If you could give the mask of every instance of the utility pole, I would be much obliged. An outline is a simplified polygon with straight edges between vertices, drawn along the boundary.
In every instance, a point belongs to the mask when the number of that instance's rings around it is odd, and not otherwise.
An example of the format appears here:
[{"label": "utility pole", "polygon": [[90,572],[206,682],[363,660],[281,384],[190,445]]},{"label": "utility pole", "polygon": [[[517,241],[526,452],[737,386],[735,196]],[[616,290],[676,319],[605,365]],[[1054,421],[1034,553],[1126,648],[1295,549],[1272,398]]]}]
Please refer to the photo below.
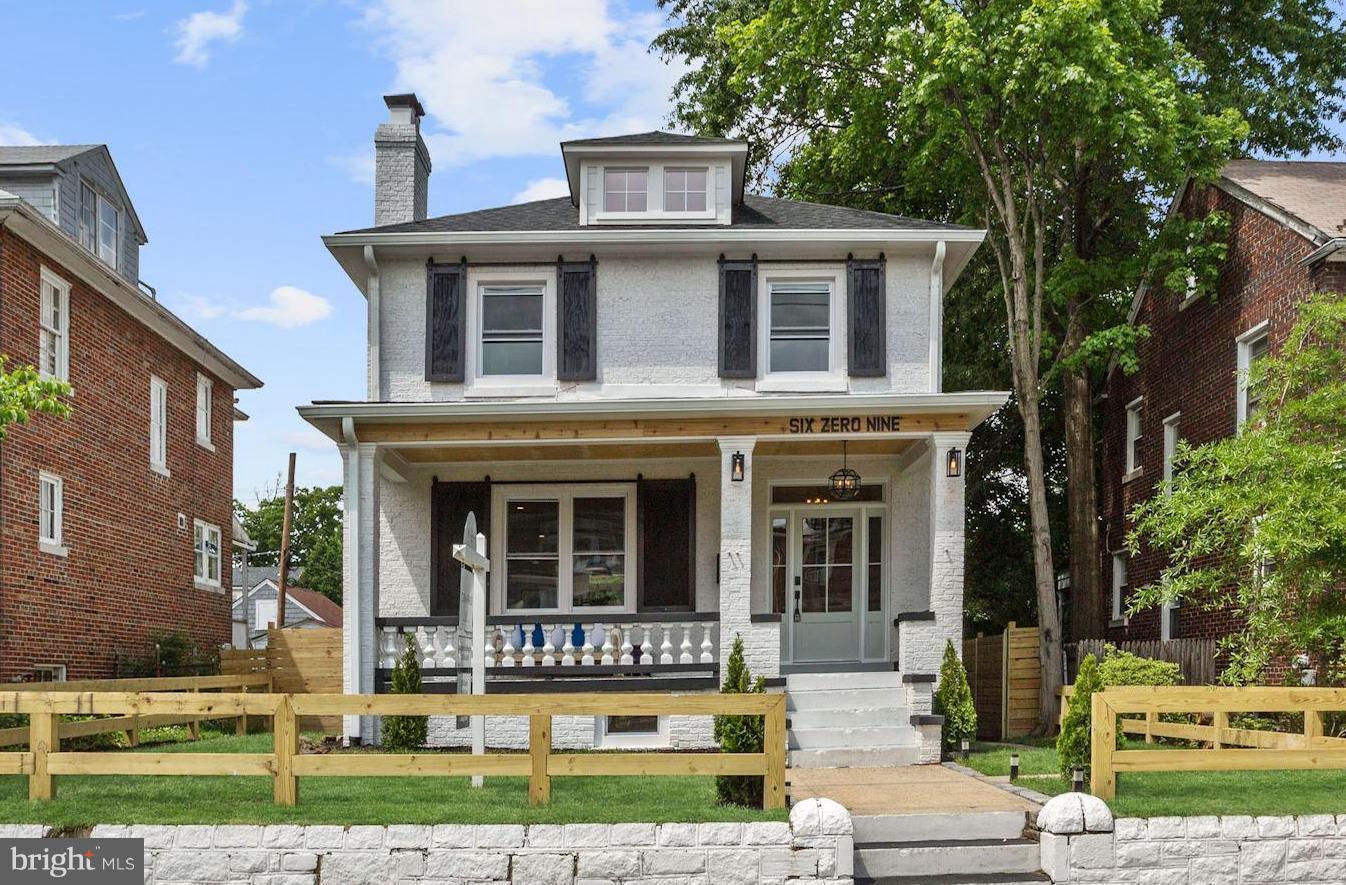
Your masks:
[{"label": "utility pole", "polygon": [[296,457],[296,453],[290,452],[288,462],[288,471],[280,545],[277,606],[276,611],[276,629],[284,629],[286,614],[286,594],[290,552],[290,540]]}]

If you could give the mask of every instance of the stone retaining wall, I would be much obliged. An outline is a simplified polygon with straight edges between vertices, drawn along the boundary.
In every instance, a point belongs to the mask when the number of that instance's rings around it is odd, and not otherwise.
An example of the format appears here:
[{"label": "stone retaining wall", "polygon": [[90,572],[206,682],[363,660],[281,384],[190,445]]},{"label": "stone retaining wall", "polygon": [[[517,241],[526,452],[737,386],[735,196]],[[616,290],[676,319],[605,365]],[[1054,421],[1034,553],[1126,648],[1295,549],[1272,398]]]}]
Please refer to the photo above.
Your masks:
[{"label": "stone retaining wall", "polygon": [[[101,825],[93,828],[90,837],[145,839],[146,885],[323,885],[386,885],[404,883],[547,885],[768,885],[851,885],[853,844],[851,820],[843,808],[827,800],[806,800],[793,807],[789,822],[523,825],[411,825],[371,826],[223,825],[211,826]],[[37,838],[47,835],[46,827],[0,825],[0,838]]]}]

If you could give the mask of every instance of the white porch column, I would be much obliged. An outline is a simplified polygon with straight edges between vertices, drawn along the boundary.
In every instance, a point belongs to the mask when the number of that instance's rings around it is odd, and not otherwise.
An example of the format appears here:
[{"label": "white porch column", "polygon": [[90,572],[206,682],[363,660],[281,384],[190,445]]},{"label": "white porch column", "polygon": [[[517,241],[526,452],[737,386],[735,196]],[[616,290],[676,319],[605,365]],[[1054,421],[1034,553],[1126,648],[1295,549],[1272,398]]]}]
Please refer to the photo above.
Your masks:
[{"label": "white porch column", "polygon": [[[379,478],[378,454],[375,445],[357,443],[352,427],[348,427],[342,453],[344,470],[343,557],[343,689],[345,694],[374,693],[374,671],[377,666],[377,632],[375,624],[378,608],[377,576],[378,572]],[[374,739],[373,720],[369,717],[343,716],[343,733],[347,738],[370,742]]]},{"label": "white porch column", "polygon": [[[779,623],[752,623],[752,616],[753,453],[756,437],[724,437],[718,439],[721,456],[720,487],[720,563],[719,567],[720,661],[722,675],[736,636],[741,636],[744,644],[745,661],[754,676],[774,677],[779,675],[780,659]],[[741,452],[744,462],[742,481],[733,480],[733,458]]]}]

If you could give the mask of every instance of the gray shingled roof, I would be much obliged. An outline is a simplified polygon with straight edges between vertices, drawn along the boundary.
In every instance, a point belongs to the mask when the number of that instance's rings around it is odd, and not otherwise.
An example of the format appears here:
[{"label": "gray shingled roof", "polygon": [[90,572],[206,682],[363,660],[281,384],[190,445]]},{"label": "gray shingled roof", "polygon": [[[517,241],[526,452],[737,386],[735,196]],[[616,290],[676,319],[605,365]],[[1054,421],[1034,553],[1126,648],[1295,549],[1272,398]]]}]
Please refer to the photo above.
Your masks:
[{"label": "gray shingled roof", "polygon": [[49,163],[57,163],[103,146],[100,145],[86,144],[82,145],[0,145],[0,165],[23,165]]},{"label": "gray shingled roof", "polygon": [[562,142],[562,148],[573,146],[610,146],[677,145],[747,145],[744,141],[738,139],[689,135],[655,130],[650,132],[615,136],[581,139]]},{"label": "gray shingled roof", "polygon": [[[915,230],[966,230],[962,226],[844,207],[774,198],[747,194],[742,204],[734,206],[731,226],[736,229],[825,230],[870,229]],[[420,221],[353,230],[344,233],[471,232],[496,231],[552,231],[599,230],[578,224],[578,211],[568,197],[563,197],[431,218]],[[666,229],[705,229],[706,225],[671,224],[662,226]]]},{"label": "gray shingled roof", "polygon": [[1346,236],[1346,162],[1238,159],[1229,162],[1222,171],[1221,176],[1316,228],[1328,237]]}]

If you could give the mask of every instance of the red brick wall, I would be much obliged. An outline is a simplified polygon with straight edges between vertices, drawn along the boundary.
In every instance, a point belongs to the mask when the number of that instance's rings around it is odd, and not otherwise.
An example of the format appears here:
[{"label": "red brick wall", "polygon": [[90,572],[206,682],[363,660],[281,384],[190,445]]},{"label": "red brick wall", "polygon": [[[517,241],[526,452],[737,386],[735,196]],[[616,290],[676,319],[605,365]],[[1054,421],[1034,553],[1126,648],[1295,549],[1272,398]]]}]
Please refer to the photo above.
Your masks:
[{"label": "red brick wall", "polygon": [[[38,362],[39,267],[43,265],[71,284],[69,362],[73,413],[67,421],[39,415],[26,426],[14,426],[0,450],[0,683],[29,673],[34,663],[66,664],[70,678],[113,676],[115,654],[145,655],[152,631],[185,628],[203,649],[230,641],[229,555],[231,522],[233,390],[213,377],[212,452],[197,444],[195,431],[196,363],[13,233],[0,229],[0,350],[18,364]],[[39,551],[37,506],[39,469],[61,476],[64,484],[63,535],[67,557]],[[221,527],[223,588],[210,590],[194,587],[193,518]],[[168,382],[168,478],[149,469],[149,386],[151,373]],[[186,528],[178,528],[178,513],[185,515]]]},{"label": "red brick wall", "polygon": [[[1307,268],[1298,263],[1315,248],[1308,239],[1220,190],[1208,187],[1189,192],[1183,211],[1191,217],[1217,208],[1231,215],[1228,257],[1219,275],[1216,299],[1203,298],[1179,310],[1183,295],[1158,289],[1147,293],[1136,321],[1151,328],[1151,336],[1139,346],[1139,372],[1129,377],[1116,368],[1107,381],[1102,406],[1101,512],[1103,544],[1101,570],[1106,613],[1111,611],[1112,553],[1121,550],[1131,522],[1125,516],[1140,502],[1156,492],[1163,470],[1163,421],[1177,411],[1181,438],[1196,445],[1234,434],[1237,420],[1237,337],[1267,320],[1271,352],[1277,351],[1296,319],[1297,305],[1314,290],[1346,288],[1346,269],[1338,264]],[[1176,611],[1173,637],[1218,637],[1238,628],[1237,618],[1229,612],[1207,612],[1188,605]],[[1138,459],[1143,474],[1125,483],[1126,405],[1143,395]],[[1128,625],[1111,625],[1105,635],[1112,640],[1160,638],[1160,612],[1156,609],[1132,617]],[[1129,586],[1139,587],[1156,582],[1164,565],[1163,556],[1146,550],[1129,560]]]}]

